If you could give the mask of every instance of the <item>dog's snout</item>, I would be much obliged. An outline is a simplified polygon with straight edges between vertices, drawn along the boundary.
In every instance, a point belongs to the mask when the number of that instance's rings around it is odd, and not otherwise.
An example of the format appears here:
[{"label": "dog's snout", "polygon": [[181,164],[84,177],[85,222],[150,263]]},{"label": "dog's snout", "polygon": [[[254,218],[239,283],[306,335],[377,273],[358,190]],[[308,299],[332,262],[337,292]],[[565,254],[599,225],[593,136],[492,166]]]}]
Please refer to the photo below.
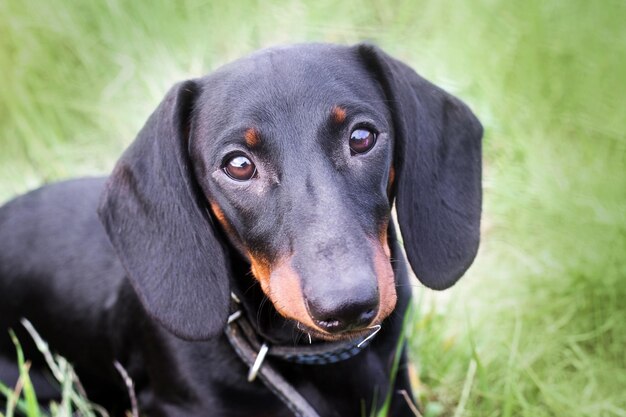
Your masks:
[{"label": "dog's snout", "polygon": [[339,333],[348,331],[364,329],[369,326],[378,313],[379,305],[379,296],[376,288],[369,291],[364,291],[360,290],[352,292],[346,292],[342,298],[328,297],[323,297],[307,301],[309,312],[316,325],[321,329],[329,333]]}]

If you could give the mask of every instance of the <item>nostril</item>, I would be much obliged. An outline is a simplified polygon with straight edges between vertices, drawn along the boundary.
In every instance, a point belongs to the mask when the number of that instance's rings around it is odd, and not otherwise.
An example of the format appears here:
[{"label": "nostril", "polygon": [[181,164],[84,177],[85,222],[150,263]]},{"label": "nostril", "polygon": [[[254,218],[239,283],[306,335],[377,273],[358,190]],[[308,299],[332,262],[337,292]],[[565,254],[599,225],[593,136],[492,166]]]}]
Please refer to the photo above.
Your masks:
[{"label": "nostril", "polygon": [[315,323],[319,328],[330,333],[337,333],[366,328],[372,323],[378,311],[378,299],[361,302],[343,303],[336,305],[319,305],[322,303],[317,303],[307,302],[309,308],[309,312]]},{"label": "nostril", "polygon": [[351,329],[361,329],[369,326],[375,317],[377,313],[377,308],[371,308],[364,311],[359,315],[355,317],[355,318],[349,327]]},{"label": "nostril", "polygon": [[377,309],[372,308],[361,314],[360,321],[364,323],[369,324],[374,318],[377,312]]}]

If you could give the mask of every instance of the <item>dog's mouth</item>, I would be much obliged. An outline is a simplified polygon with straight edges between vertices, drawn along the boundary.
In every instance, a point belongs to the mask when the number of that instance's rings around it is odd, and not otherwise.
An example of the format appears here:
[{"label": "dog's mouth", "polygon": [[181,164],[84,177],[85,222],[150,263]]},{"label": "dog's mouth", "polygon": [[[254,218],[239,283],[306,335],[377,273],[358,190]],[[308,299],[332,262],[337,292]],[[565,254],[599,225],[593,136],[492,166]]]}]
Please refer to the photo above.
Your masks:
[{"label": "dog's mouth", "polygon": [[[260,285],[262,291],[278,314],[292,324],[294,333],[300,339],[306,342],[336,342],[363,339],[379,329],[382,323],[394,311],[397,299],[394,276],[385,234],[380,242],[371,241],[371,257],[362,262],[370,266],[353,265],[349,270],[342,271],[346,275],[336,280],[330,280],[325,276],[318,277],[314,275],[303,276],[302,271],[294,267],[295,255],[287,256],[271,263],[266,261],[262,257],[249,252],[247,257],[250,261],[252,274]],[[308,279],[308,286],[302,283]]]},{"label": "dog's mouth", "polygon": [[331,333],[315,328],[309,326],[298,321],[293,320],[298,333],[298,341],[303,344],[309,344],[329,342],[363,341],[372,337],[382,329],[382,325],[379,323],[373,323],[364,328],[349,330],[338,333]]}]

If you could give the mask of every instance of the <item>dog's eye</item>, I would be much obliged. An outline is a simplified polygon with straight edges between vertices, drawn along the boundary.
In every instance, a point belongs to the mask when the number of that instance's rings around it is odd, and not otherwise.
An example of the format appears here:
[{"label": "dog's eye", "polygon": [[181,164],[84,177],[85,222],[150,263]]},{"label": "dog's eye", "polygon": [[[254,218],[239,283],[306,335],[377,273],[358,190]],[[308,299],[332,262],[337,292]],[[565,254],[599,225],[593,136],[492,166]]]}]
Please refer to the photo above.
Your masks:
[{"label": "dog's eye", "polygon": [[246,155],[242,154],[235,154],[226,158],[223,165],[223,171],[231,178],[238,181],[247,181],[254,177],[256,173],[256,167]]},{"label": "dog's eye", "polygon": [[376,141],[376,134],[370,130],[363,128],[358,128],[353,130],[350,136],[349,144],[352,154],[362,154],[368,152],[375,145]]}]

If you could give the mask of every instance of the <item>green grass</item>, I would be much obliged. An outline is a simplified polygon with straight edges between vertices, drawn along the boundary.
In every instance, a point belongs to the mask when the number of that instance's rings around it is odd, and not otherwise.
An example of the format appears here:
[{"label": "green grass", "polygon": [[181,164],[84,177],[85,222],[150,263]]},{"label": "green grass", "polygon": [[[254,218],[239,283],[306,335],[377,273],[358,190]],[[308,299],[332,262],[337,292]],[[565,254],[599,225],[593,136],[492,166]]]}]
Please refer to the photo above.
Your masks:
[{"label": "green grass", "polygon": [[16,415],[30,417],[68,417],[76,415],[83,417],[108,417],[107,412],[100,407],[89,402],[71,364],[61,357],[50,352],[47,344],[34,329],[31,323],[23,318],[22,323],[36,343],[37,347],[44,357],[60,389],[61,399],[59,403],[51,402],[45,410],[41,408],[29,374],[30,362],[26,360],[22,347],[14,332],[10,329],[10,336],[15,346],[17,363],[19,367],[19,377],[15,387],[9,388],[0,381],[0,393],[6,400],[6,410],[0,410],[0,417],[12,417]]},{"label": "green grass", "polygon": [[199,75],[257,48],[277,43],[308,41],[350,42],[373,40],[435,82],[468,101],[485,124],[485,201],[483,242],[477,261],[466,278],[450,291],[440,294],[418,289],[423,303],[409,337],[415,367],[417,391],[428,416],[465,416],[626,416],[626,302],[626,107],[623,96],[626,83],[626,3],[619,1],[590,2],[583,0],[509,2],[501,0],[471,0],[463,2],[396,0],[281,2],[259,1],[166,1],[138,2],[111,0],[104,2],[3,0],[0,9],[0,201],[44,182],[71,176],[108,172],[119,153],[130,141],[169,86],[178,80]]}]

